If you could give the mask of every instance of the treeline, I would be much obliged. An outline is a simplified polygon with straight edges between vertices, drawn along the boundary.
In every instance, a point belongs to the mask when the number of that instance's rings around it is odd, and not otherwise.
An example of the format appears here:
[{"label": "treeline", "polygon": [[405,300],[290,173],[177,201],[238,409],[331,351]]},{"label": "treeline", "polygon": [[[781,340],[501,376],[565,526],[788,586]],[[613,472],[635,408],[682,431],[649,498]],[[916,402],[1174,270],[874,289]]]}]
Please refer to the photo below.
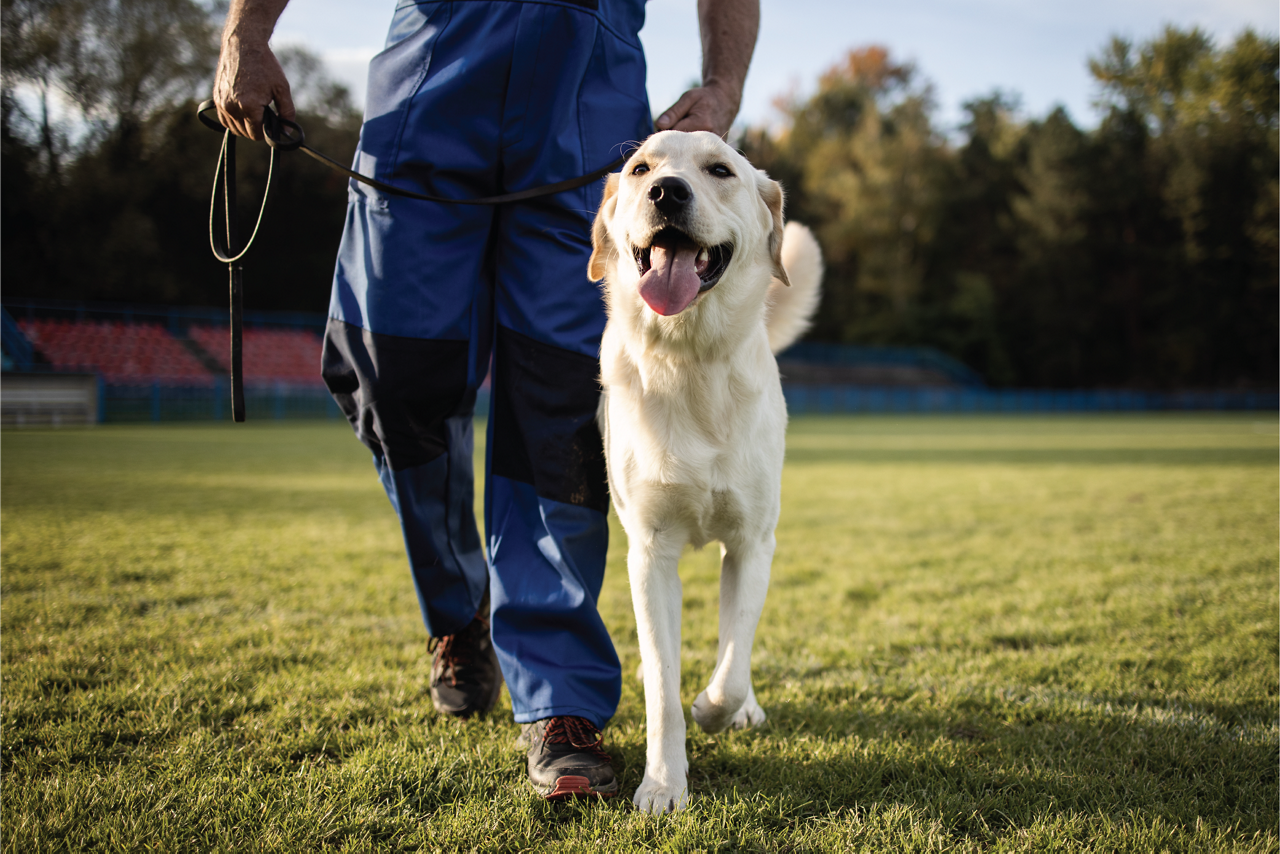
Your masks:
[{"label": "treeline", "polygon": [[[219,9],[188,0],[4,0],[0,49],[3,78],[0,124],[3,193],[0,197],[4,296],[218,306],[227,302],[227,270],[211,256],[207,227],[214,169],[222,138],[196,121],[196,104],[210,94],[221,26]],[[246,260],[246,308],[325,312],[345,210],[346,181],[300,153],[280,155],[261,232]],[[345,88],[328,79],[319,60],[303,49],[277,51],[291,81],[301,123],[311,144],[341,159],[349,159],[358,139],[360,116]],[[266,146],[242,141],[238,147],[241,229],[246,235],[256,215],[268,164]]]},{"label": "treeline", "polygon": [[[1276,387],[1280,359],[1278,315],[1277,41],[1248,32],[1219,48],[1200,32],[1171,30],[1141,46],[1115,39],[1091,63],[1105,115],[1096,130],[1080,129],[1061,109],[1041,118],[1021,115],[1012,96],[997,94],[966,104],[967,122],[953,137],[936,126],[929,84],[878,47],[857,50],[821,78],[815,95],[783,103],[785,130],[749,129],[738,143],[752,160],[788,186],[790,216],[813,225],[829,262],[824,301],[810,339],[860,344],[933,345],[977,368],[996,386]],[[226,271],[209,255],[206,222],[219,137],[195,121],[195,106],[212,88],[220,9],[187,0],[5,0],[3,10],[0,208],[4,296],[218,305],[226,299]],[[260,309],[324,311],[345,209],[346,182],[307,157],[285,154],[278,165],[264,227],[246,263],[247,306]],[[327,78],[315,57],[296,49],[281,52],[310,142],[341,160],[354,151],[360,120],[347,91]],[[251,221],[266,172],[266,147],[241,143],[241,221]]]},{"label": "treeline", "polygon": [[749,131],[741,145],[754,162],[782,180],[789,190],[789,216],[813,224],[829,264],[824,300],[811,338],[861,344],[932,344],[980,370],[992,384],[1053,387],[1276,387],[1278,337],[1277,42],[1248,31],[1219,49],[1202,32],[1168,29],[1140,47],[1116,38],[1090,64],[1105,115],[1096,130],[1081,130],[1061,108],[1042,118],[1022,117],[1013,98],[1000,94],[971,101],[958,140],[947,139],[933,123],[930,89],[910,65],[895,63],[881,47],[857,50],[823,76],[813,97],[781,104],[790,123],[783,132]]}]

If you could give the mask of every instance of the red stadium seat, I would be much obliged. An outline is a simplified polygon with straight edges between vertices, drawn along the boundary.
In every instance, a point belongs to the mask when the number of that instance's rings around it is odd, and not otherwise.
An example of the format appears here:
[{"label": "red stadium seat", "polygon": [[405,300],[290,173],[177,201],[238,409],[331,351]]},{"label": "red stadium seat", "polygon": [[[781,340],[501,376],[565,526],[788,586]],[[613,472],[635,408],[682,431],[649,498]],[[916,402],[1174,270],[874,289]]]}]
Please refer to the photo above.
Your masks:
[{"label": "red stadium seat", "polygon": [[215,379],[183,345],[160,324],[53,320],[19,320],[19,325],[37,350],[55,367],[66,370],[94,370],[107,382],[113,384],[138,384],[158,382],[169,386],[210,386]]},{"label": "red stadium seat", "polygon": [[[289,329],[245,328],[243,335],[243,364],[245,385],[268,385],[278,383],[306,386],[323,386],[320,370],[322,344],[318,334],[305,330]],[[227,327],[192,327],[187,333],[226,370],[229,362],[229,336]]]}]

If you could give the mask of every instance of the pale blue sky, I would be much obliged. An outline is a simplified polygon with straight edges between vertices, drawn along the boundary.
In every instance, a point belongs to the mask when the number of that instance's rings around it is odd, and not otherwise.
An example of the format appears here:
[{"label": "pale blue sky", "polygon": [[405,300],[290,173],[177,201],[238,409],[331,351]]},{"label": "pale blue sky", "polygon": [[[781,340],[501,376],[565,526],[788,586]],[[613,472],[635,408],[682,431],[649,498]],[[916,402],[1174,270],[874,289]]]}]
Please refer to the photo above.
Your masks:
[{"label": "pale blue sky", "polygon": [[[770,102],[787,90],[811,91],[820,72],[837,61],[849,48],[875,43],[884,44],[898,60],[912,60],[935,86],[941,124],[952,127],[959,119],[962,102],[997,88],[1019,94],[1027,113],[1040,116],[1055,104],[1063,104],[1077,123],[1092,126],[1097,120],[1090,103],[1095,93],[1085,62],[1115,33],[1141,41],[1158,33],[1164,25],[1200,26],[1221,42],[1232,38],[1247,25],[1272,36],[1280,29],[1280,9],[1275,0],[951,0],[870,3],[849,0],[762,0],[761,32],[745,91],[740,120],[754,125],[776,119]],[[333,76],[349,84],[362,104],[366,62],[382,45],[395,0],[293,0],[277,25],[276,42],[304,43],[324,57]],[[642,38],[648,59],[648,88],[653,112],[661,112],[701,71],[695,0],[649,0]]]}]

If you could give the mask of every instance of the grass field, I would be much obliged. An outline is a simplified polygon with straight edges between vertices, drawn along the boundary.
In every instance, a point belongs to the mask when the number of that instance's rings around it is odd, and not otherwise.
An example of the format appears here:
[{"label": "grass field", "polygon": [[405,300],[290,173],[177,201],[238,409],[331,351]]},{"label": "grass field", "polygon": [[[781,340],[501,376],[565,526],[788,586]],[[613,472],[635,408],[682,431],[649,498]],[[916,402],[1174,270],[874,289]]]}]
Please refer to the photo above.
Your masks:
[{"label": "grass field", "polygon": [[[11,852],[90,849],[215,850],[888,851],[1276,851],[1280,760],[1277,422],[1262,417],[920,418],[810,418],[793,421],[772,587],[756,645],[756,689],[771,718],[762,729],[710,737],[690,728],[692,809],[657,819],[628,808],[643,770],[643,709],[621,531],[616,526],[601,607],[629,676],[607,743],[621,766],[625,797],[599,805],[545,805],[527,791],[506,697],[491,719],[465,724],[438,718],[430,708],[425,640],[395,521],[365,453],[345,427],[330,423],[131,427],[3,434],[1,620],[2,847]],[[683,687],[687,709],[715,662],[716,551],[686,555]]]}]

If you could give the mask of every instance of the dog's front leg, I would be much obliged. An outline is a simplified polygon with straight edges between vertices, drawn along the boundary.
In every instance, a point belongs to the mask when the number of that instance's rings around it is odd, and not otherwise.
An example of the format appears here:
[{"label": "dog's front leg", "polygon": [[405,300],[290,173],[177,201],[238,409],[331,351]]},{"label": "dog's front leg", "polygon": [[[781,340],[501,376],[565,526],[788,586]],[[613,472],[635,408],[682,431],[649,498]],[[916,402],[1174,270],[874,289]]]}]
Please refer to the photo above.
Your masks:
[{"label": "dog's front leg", "polygon": [[764,722],[765,714],[756,701],[751,682],[750,662],[754,636],[766,596],[775,541],[771,532],[765,540],[725,548],[722,558],[719,617],[719,643],[716,668],[708,686],[695,700],[692,709],[693,718],[703,730],[710,733],[720,732],[731,724],[741,728]]},{"label": "dog's front leg", "polygon": [[683,540],[657,533],[644,542],[640,536],[632,536],[628,556],[628,569],[637,624],[646,706],[647,751],[644,778],[634,797],[634,804],[642,810],[655,814],[683,809],[687,804],[687,759],[685,749],[686,726],[680,695],[680,627],[682,588],[677,569]]}]

